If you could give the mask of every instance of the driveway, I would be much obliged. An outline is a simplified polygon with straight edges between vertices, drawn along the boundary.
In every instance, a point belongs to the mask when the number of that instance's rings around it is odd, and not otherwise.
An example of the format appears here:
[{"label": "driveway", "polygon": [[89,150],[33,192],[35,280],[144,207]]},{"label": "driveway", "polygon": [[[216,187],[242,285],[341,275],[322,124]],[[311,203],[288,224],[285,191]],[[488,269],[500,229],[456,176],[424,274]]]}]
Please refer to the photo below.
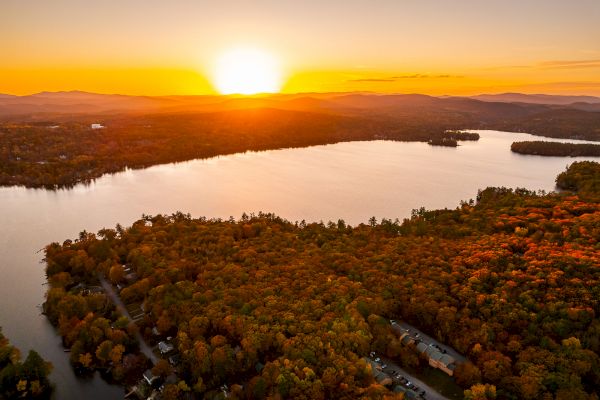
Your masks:
[{"label": "driveway", "polygon": [[[130,322],[135,324],[135,321],[131,317],[124,304],[117,293],[114,289],[112,285],[102,276],[98,276],[100,283],[104,290],[106,294],[111,300],[115,305],[118,311],[123,315],[128,318]],[[135,336],[138,342],[140,347],[140,351],[150,359],[153,365],[157,364],[158,358],[153,352],[152,349],[146,342],[140,333],[136,332]]]}]

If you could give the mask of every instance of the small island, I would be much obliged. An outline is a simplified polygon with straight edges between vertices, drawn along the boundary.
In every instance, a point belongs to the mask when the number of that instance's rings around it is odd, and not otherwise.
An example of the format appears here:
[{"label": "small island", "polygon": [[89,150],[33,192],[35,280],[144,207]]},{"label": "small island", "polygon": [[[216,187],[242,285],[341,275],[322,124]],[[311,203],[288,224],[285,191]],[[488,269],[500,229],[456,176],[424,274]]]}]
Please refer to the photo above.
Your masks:
[{"label": "small island", "polygon": [[548,141],[523,141],[511,143],[511,151],[516,153],[530,155],[550,156],[573,157],[581,156],[590,157],[600,157],[600,144],[578,143],[550,142]]},{"label": "small island", "polygon": [[459,146],[458,141],[477,141],[480,139],[480,135],[477,133],[468,132],[457,130],[445,130],[440,136],[434,137],[428,140],[428,144],[434,146],[457,147]]},{"label": "small island", "polygon": [[428,142],[429,145],[435,146],[456,147],[458,146],[458,141],[454,139],[448,138],[433,138],[435,139],[430,139]]},{"label": "small island", "polygon": [[447,139],[453,139],[459,141],[477,141],[480,139],[480,135],[478,133],[462,131],[458,130],[448,130],[444,132],[443,137]]}]

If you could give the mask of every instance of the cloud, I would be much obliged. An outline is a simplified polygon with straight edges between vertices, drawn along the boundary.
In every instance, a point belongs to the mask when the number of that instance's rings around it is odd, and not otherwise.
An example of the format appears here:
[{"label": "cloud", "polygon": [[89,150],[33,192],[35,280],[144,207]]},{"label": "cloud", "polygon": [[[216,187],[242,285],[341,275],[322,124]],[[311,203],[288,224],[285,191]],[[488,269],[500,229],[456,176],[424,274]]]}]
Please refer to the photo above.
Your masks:
[{"label": "cloud", "polygon": [[391,78],[387,78],[382,79],[378,78],[366,78],[362,79],[352,79],[347,81],[350,82],[393,82],[397,79]]},{"label": "cloud", "polygon": [[413,74],[411,75],[403,75],[392,77],[394,80],[403,79],[428,79],[447,78],[463,78],[463,76],[459,76],[446,74],[435,75],[423,74]]},{"label": "cloud", "polygon": [[488,71],[500,70],[523,69],[527,70],[538,69],[569,69],[592,68],[600,68],[600,59],[588,59],[586,60],[556,60],[542,61],[534,64],[526,65],[511,65],[482,68]]},{"label": "cloud", "polygon": [[463,78],[463,76],[459,76],[446,74],[435,75],[423,74],[410,74],[406,75],[401,75],[384,78],[370,78],[352,79],[347,82],[395,82],[400,80],[409,79],[433,79],[456,78]]},{"label": "cloud", "polygon": [[600,68],[600,59],[591,59],[587,60],[557,60],[541,62],[537,64],[538,67],[550,69],[565,69],[588,68]]}]

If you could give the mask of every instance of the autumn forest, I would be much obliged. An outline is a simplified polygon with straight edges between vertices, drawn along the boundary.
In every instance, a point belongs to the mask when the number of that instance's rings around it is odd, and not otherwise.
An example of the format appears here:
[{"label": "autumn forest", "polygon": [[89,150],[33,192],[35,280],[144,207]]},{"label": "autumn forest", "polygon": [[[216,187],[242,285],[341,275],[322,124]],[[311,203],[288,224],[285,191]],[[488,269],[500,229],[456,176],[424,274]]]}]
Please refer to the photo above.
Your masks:
[{"label": "autumn forest", "polygon": [[[50,283],[44,310],[63,338],[73,367],[83,374],[97,369],[123,384],[135,382],[145,370],[165,380],[163,398],[216,397],[226,385],[232,398],[304,398],[309,399],[354,398],[403,398],[375,380],[365,357],[372,351],[394,360],[400,365],[418,370],[427,364],[412,347],[403,345],[389,323],[390,319],[406,321],[465,355],[468,360],[457,367],[454,380],[464,389],[467,399],[597,399],[600,382],[600,243],[600,164],[589,162],[574,163],[556,179],[561,193],[537,193],[522,189],[490,188],[480,191],[475,199],[448,210],[414,210],[411,218],[400,221],[370,219],[369,223],[350,227],[343,220],[326,223],[289,222],[271,214],[243,215],[239,220],[195,219],[183,214],[146,216],[127,228],[120,226],[95,233],[83,232],[75,239],[46,246],[47,277]],[[127,306],[144,310],[134,324],[126,319],[99,288],[104,279],[120,288],[120,297]],[[152,365],[140,349],[139,339],[151,343],[168,340],[177,359]]]}]

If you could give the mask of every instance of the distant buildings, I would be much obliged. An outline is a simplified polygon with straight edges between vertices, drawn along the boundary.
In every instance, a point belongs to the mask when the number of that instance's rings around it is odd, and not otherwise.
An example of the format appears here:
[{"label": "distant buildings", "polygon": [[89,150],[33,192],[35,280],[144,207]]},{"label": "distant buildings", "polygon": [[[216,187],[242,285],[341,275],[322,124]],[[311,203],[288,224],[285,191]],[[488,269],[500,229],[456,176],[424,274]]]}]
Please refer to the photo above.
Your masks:
[{"label": "distant buildings", "polygon": [[91,129],[95,130],[98,129],[102,129],[106,127],[99,123],[92,123],[91,125]]}]

